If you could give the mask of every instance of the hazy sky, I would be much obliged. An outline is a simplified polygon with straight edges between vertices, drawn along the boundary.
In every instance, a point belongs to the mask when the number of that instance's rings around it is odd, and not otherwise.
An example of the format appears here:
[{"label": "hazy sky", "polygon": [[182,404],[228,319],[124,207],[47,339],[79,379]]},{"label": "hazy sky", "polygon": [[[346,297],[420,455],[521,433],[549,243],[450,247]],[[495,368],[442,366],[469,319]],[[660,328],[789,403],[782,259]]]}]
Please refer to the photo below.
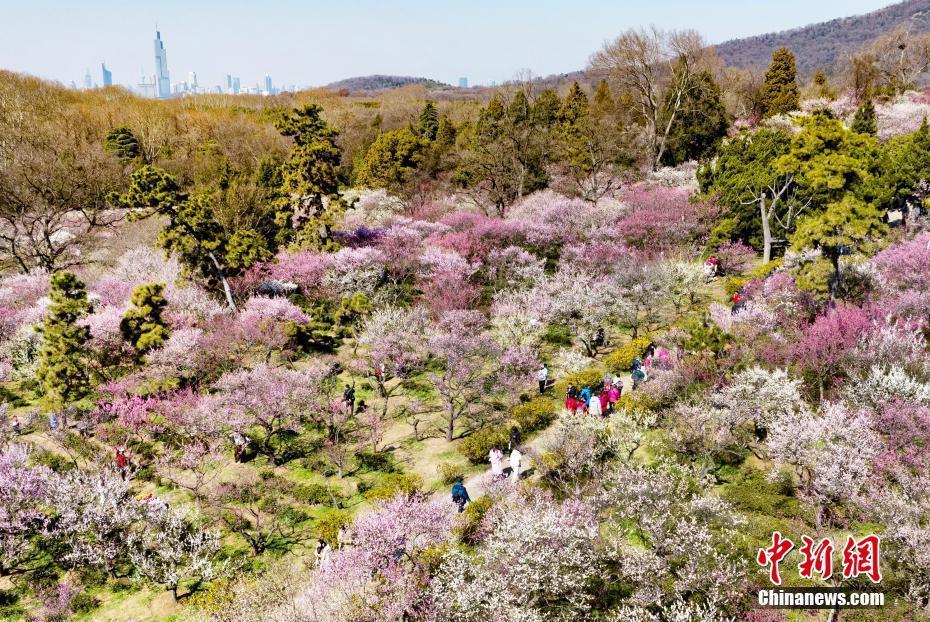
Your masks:
[{"label": "hazy sky", "polygon": [[320,85],[346,77],[378,73],[423,76],[455,84],[460,76],[467,76],[472,84],[507,81],[525,67],[539,76],[582,69],[592,51],[629,27],[654,24],[664,28],[697,28],[712,42],[800,26],[836,17],[866,12],[892,3],[887,0],[473,0],[453,3],[421,0],[144,0],[0,0],[0,67],[80,85],[88,67],[95,82],[100,82],[99,63],[105,60],[118,84],[136,83],[141,70],[153,74],[153,40],[156,21],[165,42],[172,82],[185,80],[192,69],[203,87],[218,84],[226,73],[240,76],[243,86],[253,85],[269,73],[276,84]]}]

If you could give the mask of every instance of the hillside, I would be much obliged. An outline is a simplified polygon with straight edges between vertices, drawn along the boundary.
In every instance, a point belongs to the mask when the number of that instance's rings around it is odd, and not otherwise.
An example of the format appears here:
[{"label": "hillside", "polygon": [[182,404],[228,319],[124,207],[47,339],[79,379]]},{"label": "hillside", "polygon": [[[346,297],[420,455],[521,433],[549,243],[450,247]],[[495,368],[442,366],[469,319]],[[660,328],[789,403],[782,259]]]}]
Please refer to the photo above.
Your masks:
[{"label": "hillside", "polygon": [[338,90],[345,89],[352,91],[372,91],[392,89],[412,85],[423,85],[429,87],[440,87],[449,85],[427,78],[407,76],[377,75],[371,75],[348,78],[328,84],[326,88]]},{"label": "hillside", "polygon": [[828,69],[834,66],[844,52],[854,50],[883,33],[902,24],[912,24],[915,29],[922,32],[930,31],[930,0],[908,0],[867,14],[842,18],[776,33],[771,33],[725,42],[717,46],[718,53],[727,64],[744,67],[769,65],[773,51],[784,46],[793,50],[798,60],[798,68],[803,74],[821,68]]}]

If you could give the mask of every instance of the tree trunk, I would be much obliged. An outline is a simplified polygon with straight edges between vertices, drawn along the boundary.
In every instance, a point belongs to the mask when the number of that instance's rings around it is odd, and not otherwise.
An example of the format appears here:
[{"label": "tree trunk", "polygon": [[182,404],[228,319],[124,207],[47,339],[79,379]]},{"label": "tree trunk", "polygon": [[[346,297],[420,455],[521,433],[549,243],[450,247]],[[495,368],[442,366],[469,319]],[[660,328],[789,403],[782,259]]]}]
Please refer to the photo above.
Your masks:
[{"label": "tree trunk", "polygon": [[232,295],[231,288],[223,270],[214,253],[211,250],[208,255],[212,262],[223,287],[228,306],[233,312],[238,311]]},{"label": "tree trunk", "polygon": [[771,261],[772,235],[771,230],[771,211],[766,212],[765,194],[759,196],[760,208],[760,212],[763,235],[763,260],[766,264]]},{"label": "tree trunk", "polygon": [[453,440],[454,430],[454,414],[450,412],[448,420],[447,432],[446,436],[447,442],[451,442]]}]

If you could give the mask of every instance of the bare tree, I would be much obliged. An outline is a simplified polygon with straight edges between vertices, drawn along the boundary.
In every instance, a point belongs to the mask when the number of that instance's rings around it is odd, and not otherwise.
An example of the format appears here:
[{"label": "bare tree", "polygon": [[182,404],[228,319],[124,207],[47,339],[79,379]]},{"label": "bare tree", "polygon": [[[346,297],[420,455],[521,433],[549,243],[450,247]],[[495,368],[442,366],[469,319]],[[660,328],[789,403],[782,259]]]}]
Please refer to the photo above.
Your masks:
[{"label": "bare tree", "polygon": [[861,63],[871,61],[874,71],[883,87],[894,95],[898,95],[915,86],[919,78],[930,69],[930,34],[914,33],[909,26],[903,25],[879,37],[867,46],[859,58]]},{"label": "bare tree", "polygon": [[629,30],[594,54],[589,61],[588,71],[603,77],[634,99],[636,111],[647,131],[653,170],[658,167],[666,148],[672,126],[689,90],[697,87],[693,77],[704,68],[708,51],[700,34],[692,30],[666,32],[652,27],[648,29]]}]

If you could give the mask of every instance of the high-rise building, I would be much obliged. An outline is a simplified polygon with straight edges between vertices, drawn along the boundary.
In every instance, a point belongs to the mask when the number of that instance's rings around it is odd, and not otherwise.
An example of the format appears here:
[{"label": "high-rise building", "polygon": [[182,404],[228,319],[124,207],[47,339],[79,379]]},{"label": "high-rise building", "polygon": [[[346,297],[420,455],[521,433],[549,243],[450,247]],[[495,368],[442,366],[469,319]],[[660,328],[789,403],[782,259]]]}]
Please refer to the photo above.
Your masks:
[{"label": "high-rise building", "polygon": [[197,79],[197,75],[195,71],[189,71],[188,82],[190,86],[190,91],[196,91],[199,85]]},{"label": "high-rise building", "polygon": [[112,86],[112,72],[106,68],[105,63],[101,63],[102,79],[102,86],[107,87]]},{"label": "high-rise building", "polygon": [[83,83],[83,89],[93,89],[93,83],[91,75],[89,69],[87,69],[85,75]]},{"label": "high-rise building", "polygon": [[269,95],[274,95],[272,79],[269,75],[265,75],[264,80],[264,91]]},{"label": "high-rise building", "polygon": [[156,30],[156,37],[154,41],[155,65],[155,96],[159,98],[168,98],[171,94],[171,87],[167,62],[166,50],[160,36],[160,31]]},{"label": "high-rise building", "polygon": [[231,74],[226,74],[224,83],[223,88],[225,93],[233,93],[232,86],[233,82]]},{"label": "high-rise building", "polygon": [[240,78],[238,77],[234,77],[232,81],[232,93],[238,95],[240,92]]},{"label": "high-rise building", "polygon": [[458,83],[459,88],[468,88],[468,78],[466,77],[460,77]]}]

